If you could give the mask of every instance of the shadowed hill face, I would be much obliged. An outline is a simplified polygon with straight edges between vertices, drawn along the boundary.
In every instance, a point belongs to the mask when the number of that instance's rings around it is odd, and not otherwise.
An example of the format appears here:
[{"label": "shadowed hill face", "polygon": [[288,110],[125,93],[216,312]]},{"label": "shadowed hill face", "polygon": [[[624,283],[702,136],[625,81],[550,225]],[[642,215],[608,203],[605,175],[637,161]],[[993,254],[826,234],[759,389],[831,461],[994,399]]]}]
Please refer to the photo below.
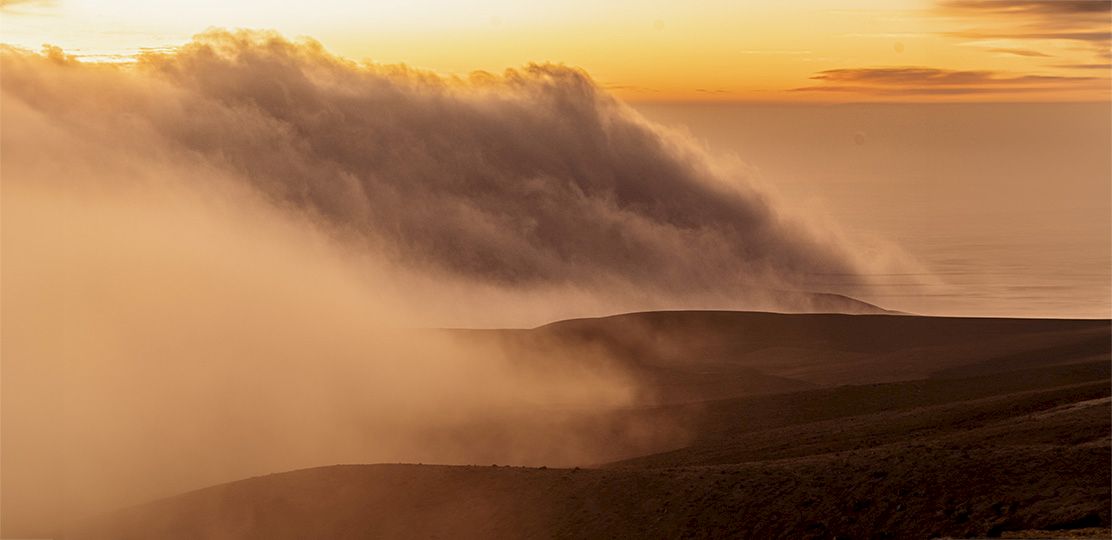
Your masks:
[{"label": "shadowed hill face", "polygon": [[[96,477],[115,488],[128,483],[116,478],[138,469],[151,481],[214,484],[223,479],[290,469],[289,452],[300,450],[300,463],[398,462],[587,465],[626,459],[631,466],[671,467],[808,456],[876,444],[902,444],[908,434],[933,437],[1076,402],[1083,403],[1107,396],[1109,321],[979,319],[719,312],[657,312],[561,322],[530,330],[458,330],[409,335],[424,346],[451,343],[447,361],[407,354],[392,349],[344,351],[325,338],[294,350],[287,338],[268,345],[253,338],[242,351],[267,352],[248,377],[235,371],[246,366],[207,367],[232,390],[206,388],[176,362],[157,366],[176,374],[173,379],[144,381],[157,398],[144,403],[153,423],[137,423],[144,444],[125,447],[101,442],[105,427],[127,434],[123,426],[104,425],[103,407],[80,411],[84,436],[80,456],[98,465]],[[272,498],[240,494],[232,502],[202,498],[202,507],[179,509],[188,521],[235,533],[242,526],[263,536],[306,508],[279,483]],[[199,389],[221,405],[217,433],[248,433],[240,447],[215,455],[193,440],[189,457],[168,418],[180,419],[182,407],[195,416],[199,403],[188,396]],[[431,528],[478,521],[515,527],[513,487],[497,483],[466,494],[491,503],[438,506]],[[5,485],[58,485],[38,467],[7,469],[7,463],[44,465],[31,439],[5,438]],[[1084,435],[1108,430],[1107,418],[1084,410],[1084,425],[1019,422],[998,436],[1022,442],[1026,432],[1039,441]],[[403,527],[421,518],[418,504],[398,516],[383,502],[359,527]],[[603,530],[637,531],[641,510],[633,508],[620,524],[592,523]],[[101,381],[88,369],[81,393],[71,388],[67,400],[85,398]],[[150,532],[148,519],[170,519],[171,528],[180,528],[173,513],[143,516],[135,534]],[[1050,456],[1039,448],[1003,454],[1014,462]],[[296,358],[330,358],[328,378]],[[359,487],[337,483],[327,488],[338,497],[358,497]],[[880,454],[893,463],[940,456],[896,453]],[[636,476],[615,479],[618,490],[643,489]],[[939,453],[954,466],[970,464],[951,448]],[[1087,508],[1103,496],[1090,485],[1081,490]],[[225,507],[237,509],[225,518],[190,514]],[[932,475],[913,467],[905,485],[923,482]],[[627,391],[600,401],[616,382],[619,373]],[[1070,457],[1058,454],[1052,464],[1071,474]],[[254,387],[262,374],[280,399]],[[357,326],[351,332],[377,341],[386,337]],[[929,523],[930,498],[923,495],[919,515]],[[1101,452],[1079,449],[1077,455],[1095,463]],[[1021,471],[1031,482],[1046,482],[1034,468]],[[107,450],[129,456],[123,465],[102,454]],[[166,360],[172,351],[136,344]],[[449,489],[435,477],[421,489]],[[399,362],[363,361],[373,352]],[[870,385],[925,376],[926,381]],[[242,516],[258,513],[272,516],[258,522]],[[693,478],[681,471],[677,489]],[[5,498],[5,513],[12,509],[17,498]],[[156,443],[161,447],[155,456],[143,451]],[[546,490],[549,477],[530,489]],[[361,503],[345,500],[344,508],[359,508]],[[291,416],[273,415],[278,404]],[[347,516],[328,523],[343,527]],[[547,527],[548,517],[529,526]],[[120,423],[137,421],[119,413]]]},{"label": "shadowed hill face", "polygon": [[687,447],[602,469],[568,469],[394,465],[337,466],[276,474],[217,486],[110,514],[72,528],[66,538],[219,537],[254,538],[447,536],[473,538],[553,537],[664,538],[695,536],[790,537],[994,537],[1010,531],[1052,529],[1036,537],[1072,537],[1076,529],[1105,527],[1076,537],[1104,538],[1109,524],[1109,368],[1106,354],[1101,361],[1014,371],[986,377],[842,387],[836,389],[709,403],[708,424],[699,426],[702,436]]}]

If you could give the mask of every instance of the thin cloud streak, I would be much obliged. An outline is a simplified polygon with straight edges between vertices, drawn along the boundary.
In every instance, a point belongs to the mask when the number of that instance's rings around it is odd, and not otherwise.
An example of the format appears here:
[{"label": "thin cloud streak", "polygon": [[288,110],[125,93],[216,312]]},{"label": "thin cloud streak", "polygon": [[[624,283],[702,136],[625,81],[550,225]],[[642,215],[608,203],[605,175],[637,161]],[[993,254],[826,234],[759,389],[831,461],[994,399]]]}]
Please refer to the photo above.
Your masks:
[{"label": "thin cloud streak", "polygon": [[1107,14],[1112,8],[1112,0],[1054,0],[1050,1],[1042,0],[945,0],[939,3],[942,9],[957,12],[1000,15],[1005,14],[1028,14],[1042,16],[1080,15],[1085,16],[1096,14]]},{"label": "thin cloud streak", "polygon": [[974,28],[944,33],[950,37],[967,39],[1005,38],[1015,40],[1063,40],[1083,42],[1091,45],[1099,51],[1106,51],[1112,40],[1110,25],[1112,21],[1112,2],[1105,0],[1051,1],[1016,0],[945,0],[938,3],[936,10],[939,14],[978,25]]},{"label": "thin cloud streak", "polygon": [[990,48],[986,51],[996,53],[1027,57],[1050,57],[1052,56],[1038,51],[1029,49],[1009,48]]},{"label": "thin cloud streak", "polygon": [[1112,63],[1089,63],[1087,64],[1060,64],[1052,66],[1053,67],[1063,69],[1073,69],[1096,70],[1112,70]]},{"label": "thin cloud streak", "polygon": [[1045,92],[1049,89],[1069,89],[1080,83],[1099,81],[1097,77],[1069,76],[1028,75],[1015,76],[984,70],[952,70],[912,66],[902,67],[852,68],[833,69],[820,72],[810,78],[824,84],[793,89],[799,92],[850,92],[883,96],[906,95],[957,95]]},{"label": "thin cloud streak", "polygon": [[56,0],[0,0],[0,9],[5,9],[22,6],[52,6],[56,4]]}]

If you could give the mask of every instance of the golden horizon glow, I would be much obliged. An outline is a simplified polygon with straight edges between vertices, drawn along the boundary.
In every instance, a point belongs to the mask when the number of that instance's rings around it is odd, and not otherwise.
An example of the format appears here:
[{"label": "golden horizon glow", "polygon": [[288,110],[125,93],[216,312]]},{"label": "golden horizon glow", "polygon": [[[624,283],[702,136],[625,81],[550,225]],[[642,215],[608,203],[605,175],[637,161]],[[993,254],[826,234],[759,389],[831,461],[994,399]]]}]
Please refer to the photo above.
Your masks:
[{"label": "golden horizon glow", "polygon": [[[187,42],[194,35],[212,27],[273,29],[291,38],[312,37],[338,56],[387,64],[401,63],[443,74],[464,75],[477,70],[496,72],[530,63],[552,62],[583,68],[601,85],[627,101],[776,101],[799,102],[895,101],[1106,101],[1110,98],[1107,24],[1100,30],[1106,0],[1092,0],[1093,9],[1045,14],[1016,1],[985,5],[961,0],[925,0],[840,2],[817,0],[790,3],[709,1],[695,8],[681,2],[585,2],[538,3],[437,1],[354,3],[332,0],[294,6],[255,2],[169,1],[155,4],[133,0],[4,0],[0,41],[34,51],[49,43],[86,61],[125,61],[146,49],[168,50]],[[1073,25],[1071,34],[1029,31],[1049,19],[1059,31],[1064,21]],[[999,9],[1014,3],[1018,12]]]}]

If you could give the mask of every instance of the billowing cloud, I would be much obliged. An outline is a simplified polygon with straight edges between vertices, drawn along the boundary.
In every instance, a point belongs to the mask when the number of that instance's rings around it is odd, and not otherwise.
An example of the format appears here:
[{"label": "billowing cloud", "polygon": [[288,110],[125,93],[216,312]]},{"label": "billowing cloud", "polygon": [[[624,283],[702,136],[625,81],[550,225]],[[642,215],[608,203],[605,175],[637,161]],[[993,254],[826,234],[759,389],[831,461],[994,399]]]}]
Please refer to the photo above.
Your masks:
[{"label": "billowing cloud", "polygon": [[[294,44],[272,35],[207,33],[173,54],[149,54],[133,67],[118,69],[67,62],[55,51],[52,60],[8,52],[4,93],[31,106],[79,137],[95,136],[86,119],[95,118],[96,132],[142,128],[155,138],[136,142],[127,152],[169,152],[231,176],[289,211],[309,215],[336,234],[405,265],[500,287],[563,286],[612,290],[628,289],[669,299],[725,294],[740,308],[755,290],[802,289],[814,274],[859,275],[862,265],[838,240],[786,217],[772,201],[741,176],[721,169],[696,146],[653,125],[598,88],[583,71],[555,65],[534,65],[497,76],[480,72],[463,81],[400,67],[358,65],[327,54],[315,43]],[[79,88],[99,95],[128,97],[92,100],[73,95]]]},{"label": "billowing cloud", "polygon": [[918,95],[999,94],[1037,92],[1052,89],[1075,89],[1079,83],[1095,84],[1103,81],[1094,77],[1082,77],[1035,75],[1011,75],[985,70],[953,70],[912,66],[900,67],[850,68],[824,70],[810,78],[823,84],[798,88],[795,91],[848,92],[885,96]]},{"label": "billowing cloud", "polygon": [[413,461],[556,464],[588,463],[659,436],[661,425],[600,424],[607,437],[589,437],[567,417],[653,403],[653,396],[602,352],[590,348],[509,352],[411,328],[438,325],[528,325],[564,316],[664,307],[721,307],[793,310],[866,308],[861,304],[799,293],[814,275],[853,282],[867,265],[834,234],[793,218],[745,177],[717,164],[689,141],[649,123],[601,90],[580,70],[548,65],[455,80],[398,66],[368,66],[333,57],[311,42],[293,43],[271,34],[215,32],[199,37],[176,53],[146,55],[133,65],[84,64],[51,47],[42,54],[2,49],[2,190],[3,405],[3,535],[49,536],[58,518],[250,475],[337,462]]}]

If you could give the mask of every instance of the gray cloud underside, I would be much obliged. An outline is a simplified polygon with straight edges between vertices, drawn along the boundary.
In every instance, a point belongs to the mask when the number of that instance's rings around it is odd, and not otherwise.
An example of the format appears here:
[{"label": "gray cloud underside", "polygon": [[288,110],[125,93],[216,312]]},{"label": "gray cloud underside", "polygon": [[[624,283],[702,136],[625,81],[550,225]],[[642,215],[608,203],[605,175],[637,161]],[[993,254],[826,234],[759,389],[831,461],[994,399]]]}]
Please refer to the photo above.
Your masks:
[{"label": "gray cloud underside", "polygon": [[[732,294],[750,287],[796,288],[814,273],[856,274],[859,270],[850,251],[797,222],[784,218],[771,201],[739,176],[723,174],[698,147],[653,125],[597,87],[583,71],[555,65],[533,65],[498,76],[479,73],[462,82],[404,68],[358,65],[327,54],[315,43],[296,44],[270,34],[213,32],[199,37],[173,54],[149,54],[129,72],[68,62],[55,50],[52,60],[8,51],[3,89],[67,125],[90,114],[102,114],[107,122],[146,122],[174,151],[235,175],[287,210],[312,216],[350,241],[367,243],[409,265],[501,285],[620,283],[664,294],[716,291]],[[82,90],[107,95],[124,91],[129,77],[170,88],[165,94],[92,102],[68,98],[76,89],[59,88],[44,72],[95,70],[98,88]]]}]

